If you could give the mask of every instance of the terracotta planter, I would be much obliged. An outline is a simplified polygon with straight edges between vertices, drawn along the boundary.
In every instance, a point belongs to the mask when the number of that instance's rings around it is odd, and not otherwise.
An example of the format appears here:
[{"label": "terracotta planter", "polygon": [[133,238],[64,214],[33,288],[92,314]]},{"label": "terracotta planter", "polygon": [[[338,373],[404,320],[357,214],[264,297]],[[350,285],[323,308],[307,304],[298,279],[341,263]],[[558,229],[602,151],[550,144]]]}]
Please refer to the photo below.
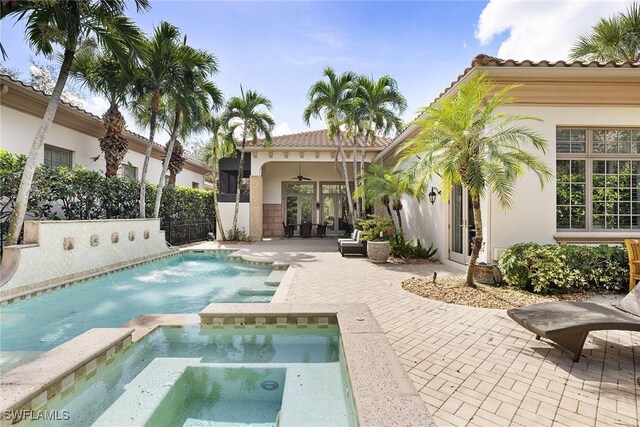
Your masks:
[{"label": "terracotta planter", "polygon": [[390,242],[386,241],[375,242],[373,241],[367,241],[367,255],[371,262],[376,263],[386,263],[391,251]]},{"label": "terracotta planter", "polygon": [[479,283],[492,285],[496,283],[495,272],[493,271],[497,268],[493,265],[489,264],[475,264],[474,270],[473,277],[474,275],[474,281]]}]

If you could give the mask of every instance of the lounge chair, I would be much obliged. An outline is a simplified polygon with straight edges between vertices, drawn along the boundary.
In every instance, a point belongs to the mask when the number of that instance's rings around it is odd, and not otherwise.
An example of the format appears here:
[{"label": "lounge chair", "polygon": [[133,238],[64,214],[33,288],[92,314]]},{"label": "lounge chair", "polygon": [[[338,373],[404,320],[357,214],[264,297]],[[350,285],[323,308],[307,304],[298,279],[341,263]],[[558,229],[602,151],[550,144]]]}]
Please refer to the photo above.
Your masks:
[{"label": "lounge chair", "polygon": [[338,250],[343,257],[348,254],[357,254],[367,256],[366,247],[366,242],[361,242],[362,233],[359,229],[355,233],[355,240],[347,239],[340,239],[338,242]]},{"label": "lounge chair", "polygon": [[625,246],[628,253],[630,273],[630,285],[629,290],[632,291],[636,285],[637,282],[640,281],[640,239],[625,239]]},{"label": "lounge chair", "polygon": [[511,309],[506,312],[514,321],[535,334],[538,340],[542,337],[549,339],[563,348],[572,352],[574,362],[578,362],[580,358],[586,338],[591,331],[604,330],[619,330],[640,331],[640,286],[633,289],[620,303],[619,307],[608,306],[601,304],[581,302],[555,302],[536,304],[525,307]]},{"label": "lounge chair", "polygon": [[[357,237],[359,232],[361,232],[358,230],[354,230],[349,238],[339,238],[338,240],[338,244],[339,244],[342,242],[349,242],[349,241],[353,242],[357,241]],[[339,249],[339,245],[338,246],[338,251]]]}]

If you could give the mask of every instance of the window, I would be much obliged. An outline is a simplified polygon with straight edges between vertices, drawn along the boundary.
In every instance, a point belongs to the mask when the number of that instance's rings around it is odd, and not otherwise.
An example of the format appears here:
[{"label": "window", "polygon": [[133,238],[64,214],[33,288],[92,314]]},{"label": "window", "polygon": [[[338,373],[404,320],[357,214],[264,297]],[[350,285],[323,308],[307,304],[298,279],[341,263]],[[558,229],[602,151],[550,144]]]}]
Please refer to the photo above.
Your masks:
[{"label": "window", "polygon": [[44,165],[55,168],[60,166],[72,169],[72,151],[67,150],[45,145],[44,150]]},{"label": "window", "polygon": [[192,188],[197,189],[199,189],[199,183],[197,182],[192,182]]},{"label": "window", "polygon": [[556,221],[558,230],[571,230],[594,231],[640,229],[640,129],[625,128],[615,129],[590,128],[557,129],[556,138],[557,201],[556,210]]},{"label": "window", "polygon": [[131,180],[137,180],[137,172],[138,168],[130,164],[122,164],[121,166],[123,178]]},{"label": "window", "polygon": [[[220,201],[227,202],[231,202],[235,201],[237,185],[237,170],[221,170],[219,183],[220,189]],[[244,176],[241,181],[240,196],[240,202],[249,202],[249,188],[250,186],[249,171],[245,171]]]}]

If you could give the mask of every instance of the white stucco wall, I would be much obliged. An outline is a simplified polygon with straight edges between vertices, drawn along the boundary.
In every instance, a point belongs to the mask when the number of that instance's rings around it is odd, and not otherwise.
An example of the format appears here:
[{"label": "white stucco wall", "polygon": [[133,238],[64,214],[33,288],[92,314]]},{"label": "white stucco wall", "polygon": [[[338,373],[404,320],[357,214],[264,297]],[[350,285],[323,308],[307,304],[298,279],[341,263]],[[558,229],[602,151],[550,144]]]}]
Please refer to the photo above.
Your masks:
[{"label": "white stucco wall", "polygon": [[[219,211],[225,232],[232,228],[235,206],[235,202],[219,202]],[[249,236],[250,231],[250,215],[249,204],[248,202],[244,203],[240,202],[239,207],[237,226],[238,229],[244,229]],[[216,239],[221,239],[220,233],[216,233]]]},{"label": "white stucco wall", "polygon": [[[73,152],[72,156],[73,164],[82,165],[91,170],[105,172],[105,161],[100,149],[97,138],[53,123],[44,144],[68,150]],[[5,106],[0,106],[0,147],[10,152],[18,154],[28,154],[35,135],[41,123],[41,119]],[[176,184],[191,187],[193,182],[198,182],[200,190],[204,188],[204,175],[185,169],[177,177]],[[147,181],[154,184],[158,183],[162,169],[162,162],[158,159],[151,158],[148,170]],[[125,157],[124,162],[129,161],[133,166],[138,168],[138,181],[141,175],[144,158],[144,153],[129,151]],[[40,163],[44,161],[44,149],[39,154]],[[94,162],[89,158],[100,155],[99,159]]]},{"label": "white stucco wall", "polygon": [[[485,249],[480,258],[481,261],[494,261],[495,249],[502,249],[519,242],[556,243],[553,237],[556,232],[556,187],[554,178],[541,189],[536,175],[528,171],[517,183],[513,198],[512,209],[505,211],[500,208],[496,196],[492,195],[484,200],[481,206],[485,227],[484,233]],[[640,108],[624,107],[587,107],[511,106],[501,111],[511,114],[526,114],[539,117],[541,122],[529,121],[527,125],[541,134],[549,142],[546,154],[538,153],[539,157],[547,163],[555,175],[556,154],[555,149],[556,126],[587,126],[591,127],[606,126],[617,126],[621,127],[640,126]],[[448,260],[449,238],[449,205],[439,195],[433,207],[428,201],[419,202],[409,197],[404,204],[405,231],[408,239],[419,237],[437,243],[440,259],[444,261]],[[438,187],[439,179],[434,177],[433,186]]]},{"label": "white stucco wall", "polygon": [[[96,273],[107,267],[151,257],[168,252],[164,231],[160,231],[160,219],[129,219],[125,220],[57,221],[29,221],[25,223],[25,245],[6,246],[2,266],[3,283],[8,280],[0,289],[0,298],[19,291],[45,287],[59,280],[74,278],[91,273]],[[65,247],[65,239],[72,239],[73,248]],[[118,233],[118,242],[112,242],[112,233]],[[91,238],[97,235],[97,244],[91,246]],[[128,237],[133,232],[133,241]]]}]

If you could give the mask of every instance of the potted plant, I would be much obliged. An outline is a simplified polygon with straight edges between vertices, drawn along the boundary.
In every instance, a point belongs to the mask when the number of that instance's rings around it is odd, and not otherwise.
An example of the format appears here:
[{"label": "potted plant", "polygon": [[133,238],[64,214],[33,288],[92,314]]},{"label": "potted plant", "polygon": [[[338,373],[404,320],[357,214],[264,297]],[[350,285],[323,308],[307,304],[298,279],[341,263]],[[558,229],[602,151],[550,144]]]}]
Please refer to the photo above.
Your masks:
[{"label": "potted plant", "polygon": [[359,221],[359,226],[362,230],[362,240],[367,242],[367,255],[371,262],[378,263],[383,263],[387,262],[391,249],[390,239],[395,235],[395,230],[392,219],[378,215],[372,215],[367,219]]}]

